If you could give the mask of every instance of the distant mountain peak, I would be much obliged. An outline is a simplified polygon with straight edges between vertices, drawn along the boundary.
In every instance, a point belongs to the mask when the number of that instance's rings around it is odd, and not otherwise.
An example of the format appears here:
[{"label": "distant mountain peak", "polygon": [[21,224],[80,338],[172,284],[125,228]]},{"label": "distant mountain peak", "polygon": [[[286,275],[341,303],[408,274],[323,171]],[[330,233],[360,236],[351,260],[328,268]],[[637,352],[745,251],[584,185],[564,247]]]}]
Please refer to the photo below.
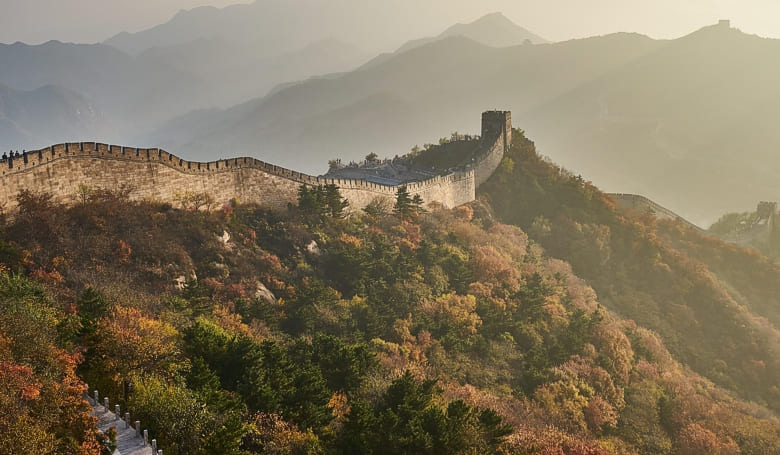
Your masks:
[{"label": "distant mountain peak", "polygon": [[[461,23],[453,25],[443,32],[439,37],[461,34],[473,39],[495,47],[501,47],[514,44],[521,44],[526,38],[534,43],[543,43],[548,41],[515,23],[501,12],[493,12],[485,15],[469,23]],[[486,40],[491,40],[494,42],[483,42],[479,38]]]},{"label": "distant mountain peak", "polygon": [[494,47],[506,47],[523,44],[529,41],[534,44],[548,43],[545,39],[518,25],[505,16],[502,12],[494,12],[485,15],[469,23],[459,23],[451,26],[437,36],[408,41],[395,52],[402,53],[421,46],[450,37],[462,36],[483,45]]},{"label": "distant mountain peak", "polygon": [[508,23],[512,25],[517,26],[515,23],[508,18],[500,11],[490,13],[486,14],[474,21],[470,23],[471,25],[484,23],[493,24],[501,23],[505,24]]},{"label": "distant mountain peak", "polygon": [[715,24],[705,26],[681,38],[682,42],[700,42],[704,45],[722,45],[744,39],[751,40],[766,40],[768,39],[757,35],[746,33],[735,27],[731,26],[730,20],[722,20]]}]

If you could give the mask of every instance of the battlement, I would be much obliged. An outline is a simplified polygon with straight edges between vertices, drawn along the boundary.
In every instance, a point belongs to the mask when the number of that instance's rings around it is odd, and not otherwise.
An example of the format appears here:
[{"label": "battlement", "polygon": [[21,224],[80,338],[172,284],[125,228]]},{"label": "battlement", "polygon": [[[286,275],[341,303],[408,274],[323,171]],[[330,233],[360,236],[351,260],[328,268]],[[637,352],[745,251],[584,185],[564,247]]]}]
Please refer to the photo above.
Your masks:
[{"label": "battlement", "polygon": [[[338,179],[313,176],[248,157],[243,157],[207,162],[188,161],[159,148],[144,149],[91,142],[59,144],[0,161],[0,206],[7,211],[15,208],[17,195],[22,188],[50,192],[55,200],[64,203],[75,203],[79,187],[114,188],[124,184],[132,189],[131,196],[137,199],[149,199],[164,202],[174,202],[179,194],[187,192],[211,194],[219,203],[226,203],[234,198],[247,202],[255,202],[279,209],[296,200],[299,185],[314,185],[336,184],[349,201],[351,210],[359,210],[377,198],[393,200],[398,187],[359,179]],[[486,180],[499,164],[511,136],[511,121],[509,112],[493,112],[483,114],[483,141],[489,138],[483,153],[473,164],[445,175],[435,176],[425,180],[405,184],[411,194],[420,195],[426,203],[437,202],[447,207],[453,207],[474,200],[477,186]]]},{"label": "battlement", "polygon": [[30,171],[36,167],[48,164],[63,159],[85,159],[98,158],[108,160],[118,160],[147,163],[156,163],[173,168],[181,172],[192,174],[227,172],[243,168],[252,168],[259,169],[272,174],[308,183],[316,182],[318,178],[248,157],[243,157],[207,162],[186,161],[164,150],[156,148],[145,149],[91,142],[57,144],[40,150],[27,152],[19,157],[10,158],[2,162],[2,176],[6,176]]},{"label": "battlement", "polygon": [[[208,162],[201,162],[184,160],[164,150],[155,148],[145,149],[90,142],[60,144],[27,153],[17,158],[11,158],[2,163],[2,177],[30,171],[37,167],[65,159],[90,159],[94,158],[155,164],[159,164],[187,174],[198,174],[231,172],[241,169],[253,169],[290,180],[299,184],[314,185],[334,184],[344,189],[370,190],[395,194],[396,187],[367,181],[362,179],[337,179],[314,176],[289,169],[249,157],[240,157]],[[433,177],[424,181],[405,184],[409,190],[419,189],[431,184],[439,184],[443,182],[455,182],[467,177],[469,172],[457,171],[447,175]]]}]

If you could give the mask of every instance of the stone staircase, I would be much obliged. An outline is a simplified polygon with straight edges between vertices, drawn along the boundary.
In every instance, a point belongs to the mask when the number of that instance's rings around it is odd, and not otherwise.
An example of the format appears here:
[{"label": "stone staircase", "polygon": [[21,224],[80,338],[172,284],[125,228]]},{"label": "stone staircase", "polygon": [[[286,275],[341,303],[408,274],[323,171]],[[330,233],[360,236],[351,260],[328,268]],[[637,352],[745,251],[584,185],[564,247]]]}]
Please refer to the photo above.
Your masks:
[{"label": "stone staircase", "polygon": [[163,451],[157,447],[156,439],[149,440],[148,430],[143,430],[139,421],[132,422],[129,412],[122,416],[118,405],[114,405],[113,411],[109,406],[109,401],[106,396],[100,403],[98,391],[94,391],[94,395],[85,397],[93,409],[92,415],[98,418],[98,429],[106,435],[111,427],[115,427],[117,434],[117,448],[112,455],[162,455]]}]

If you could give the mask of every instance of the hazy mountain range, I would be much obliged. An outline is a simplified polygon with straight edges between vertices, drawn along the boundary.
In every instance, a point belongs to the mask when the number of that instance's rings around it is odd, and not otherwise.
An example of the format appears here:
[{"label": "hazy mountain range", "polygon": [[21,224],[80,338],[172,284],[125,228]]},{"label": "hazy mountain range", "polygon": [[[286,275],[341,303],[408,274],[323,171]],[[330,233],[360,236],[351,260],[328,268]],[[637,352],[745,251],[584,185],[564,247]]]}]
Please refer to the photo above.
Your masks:
[{"label": "hazy mountain range", "polygon": [[[96,139],[142,146],[160,146],[191,160],[248,155],[311,173],[324,172],[328,158],[359,159],[372,151],[386,157],[406,153],[413,145],[431,142],[454,131],[478,132],[480,111],[493,108],[513,110],[514,125],[525,130],[544,153],[608,191],[642,193],[697,223],[707,224],[725,212],[752,208],[758,200],[778,200],[773,177],[780,163],[774,151],[780,143],[780,132],[770,121],[777,116],[780,41],[751,36],[725,26],[708,27],[677,40],[656,40],[636,34],[617,34],[551,44],[497,13],[404,44],[391,53],[377,54],[378,43],[389,41],[389,25],[376,26],[376,13],[365,17],[357,5],[352,19],[333,19],[334,11],[313,0],[262,0],[222,9],[203,8],[181,13],[169,22],[136,34],[123,33],[97,46],[51,42],[37,46],[18,44],[0,46],[0,81],[14,93],[56,87],[51,100],[36,98],[34,109],[24,104],[33,98],[14,96],[14,103],[3,101],[0,148],[32,148],[47,145],[54,137]],[[95,117],[70,119],[70,112],[96,112]],[[355,26],[355,17],[371,18]],[[21,119],[22,112],[41,112]],[[313,14],[296,14],[303,7]],[[343,30],[333,24],[352,24]]]},{"label": "hazy mountain range", "polygon": [[[107,122],[95,131],[104,136],[106,141],[115,141],[146,130],[177,114],[183,114],[206,103],[212,104],[213,100],[204,80],[165,64],[152,64],[106,45],[93,45],[73,44],[51,41],[43,44],[33,46],[20,43],[0,46],[0,82],[16,90],[27,91],[50,85],[60,87],[79,94],[97,109],[105,113]],[[42,121],[37,127],[29,131],[37,137],[47,137],[47,122]],[[45,145],[39,139],[25,148]],[[2,146],[15,145],[4,140]]]},{"label": "hazy mountain range", "polygon": [[455,24],[436,36],[416,39],[408,41],[393,53],[385,53],[381,54],[368,63],[367,66],[383,62],[395,55],[444,39],[454,37],[464,37],[491,47],[505,47],[523,44],[540,44],[548,41],[512,22],[500,13],[493,13],[482,17],[473,22],[466,24]]},{"label": "hazy mountain range", "polygon": [[[479,113],[487,108],[510,107],[517,114],[528,111],[570,91],[612,69],[619,68],[646,52],[656,43],[640,36],[612,36],[593,40],[575,41],[553,45],[492,48],[463,37],[448,38],[392,56],[383,62],[370,64],[337,78],[316,79],[292,86],[264,98],[251,101],[227,110],[209,112],[207,124],[197,125],[198,132],[184,130],[169,136],[169,125],[164,125],[149,141],[201,154],[223,147],[234,149],[253,144],[248,150],[262,155],[271,161],[313,172],[322,171],[328,158],[358,159],[372,151],[384,155],[405,154],[412,145],[436,140],[454,130],[473,131],[479,127]],[[579,71],[557,72],[561,64],[577,64]]]},{"label": "hazy mountain range", "polygon": [[371,151],[387,156],[406,153],[412,145],[432,141],[455,130],[472,133],[478,129],[478,112],[492,108],[511,109],[515,125],[526,130],[544,153],[608,191],[642,193],[705,227],[724,212],[751,208],[760,200],[777,200],[774,172],[780,165],[773,152],[780,143],[780,133],[769,120],[778,116],[777,65],[772,57],[780,50],[779,41],[751,36],[724,26],[713,26],[676,40],[661,41],[634,34],[618,34],[552,44],[489,47],[458,35],[383,57],[340,77],[311,80],[226,110],[203,113],[194,128],[171,128],[169,123],[143,140],[202,156],[220,148],[239,150],[309,172],[322,172],[329,158],[359,159]]},{"label": "hazy mountain range", "polygon": [[[139,54],[138,59],[149,65],[169,66],[202,80],[208,88],[216,106],[228,107],[266,94],[277,85],[290,81],[295,81],[319,74],[326,74],[353,69],[368,60],[372,56],[355,46],[333,38],[326,38],[285,54],[270,56],[258,54],[256,46],[234,44],[221,38],[201,38],[191,43],[166,47],[154,47]],[[203,103],[201,107],[210,105]]]},{"label": "hazy mountain range", "polygon": [[[100,132],[100,127],[105,121],[102,114],[86,99],[78,93],[59,87],[50,85],[29,91],[18,91],[0,83],[0,136],[6,144],[27,144],[42,140],[51,143],[77,140],[88,137]],[[0,152],[7,152],[10,148],[0,149]],[[13,149],[22,151],[24,147],[17,147]]]},{"label": "hazy mountain range", "polygon": [[759,200],[777,201],[780,197],[776,176],[780,166],[780,132],[773,123],[780,115],[780,89],[776,82],[780,76],[780,63],[774,56],[780,52],[780,41],[745,34],[737,30],[713,26],[676,40],[659,44],[658,48],[618,70],[591,81],[523,116],[522,125],[551,157],[609,190],[647,194],[703,225],[714,220],[726,209],[734,211],[753,209]]},{"label": "hazy mountain range", "polygon": [[[222,9],[202,8],[180,14],[168,23],[138,34],[121,34],[103,44],[84,45],[52,41],[39,45],[24,44],[0,45],[0,82],[15,90],[29,91],[48,86],[59,87],[90,103],[94,111],[104,112],[88,130],[74,127],[65,134],[69,138],[87,137],[115,143],[142,143],[153,147],[162,124],[181,125],[174,131],[166,132],[163,137],[172,138],[180,133],[185,139],[194,125],[186,119],[200,118],[211,109],[225,108],[273,93],[316,75],[318,79],[338,77],[340,71],[352,70],[369,61],[371,54],[357,46],[330,36],[301,45],[321,33],[313,29],[289,38],[291,22],[274,32],[268,27],[242,42],[236,39],[244,17],[257,16],[259,3]],[[490,43],[521,43],[527,39],[542,40],[499,15],[493,14],[469,24],[455,26],[429,41],[443,39],[457,30]],[[48,145],[51,141],[51,119],[64,111],[58,107],[60,100],[52,99],[51,112],[45,121],[24,128],[10,121],[0,139],[0,148],[31,149]],[[306,5],[306,0],[280,4],[276,8],[290,10],[277,16],[277,21]],[[233,27],[219,27],[220,21],[235,23]],[[55,123],[68,125],[69,119],[59,118]],[[222,34],[208,33],[213,30],[223,30]],[[35,109],[41,110],[45,106],[39,102]],[[262,43],[264,36],[273,46]],[[491,35],[491,23],[496,32]]]},{"label": "hazy mountain range", "polygon": [[[218,38],[237,45],[253,46],[258,57],[271,57],[289,53],[326,38],[332,38],[358,46],[372,56],[398,48],[402,43],[440,32],[431,28],[431,15],[441,16],[441,2],[422,2],[415,0],[395,0],[391,2],[376,0],[256,0],[252,3],[234,5],[223,8],[203,7],[182,11],[166,23],[135,33],[121,33],[105,41],[106,44],[131,54],[137,54],[155,47],[166,47],[191,43],[202,38],[210,39]],[[476,33],[475,39],[481,34],[492,41],[486,44],[517,44],[515,33],[519,27],[510,23],[505,23],[495,30],[485,29],[481,32],[471,27],[464,30],[453,29],[454,34]],[[520,44],[526,37],[535,42],[542,40],[526,30]],[[496,22],[486,22],[485,25],[497,26]]]}]

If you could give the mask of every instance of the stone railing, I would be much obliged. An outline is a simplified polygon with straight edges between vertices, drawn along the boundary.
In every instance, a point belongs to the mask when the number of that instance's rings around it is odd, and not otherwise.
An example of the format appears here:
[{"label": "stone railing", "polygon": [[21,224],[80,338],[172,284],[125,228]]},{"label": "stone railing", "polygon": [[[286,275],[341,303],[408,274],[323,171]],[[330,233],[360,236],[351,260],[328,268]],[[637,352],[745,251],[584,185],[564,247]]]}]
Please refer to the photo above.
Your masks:
[{"label": "stone railing", "polygon": [[116,441],[117,447],[113,454],[118,455],[163,455],[163,450],[159,448],[156,439],[149,439],[149,433],[147,429],[142,430],[141,421],[132,422],[130,412],[125,412],[122,416],[119,404],[115,404],[112,412],[108,397],[103,397],[101,403],[99,393],[96,389],[90,394],[86,393],[85,398],[93,408],[92,415],[98,418],[98,428],[104,435],[108,435],[110,428],[115,427],[117,436]]}]

